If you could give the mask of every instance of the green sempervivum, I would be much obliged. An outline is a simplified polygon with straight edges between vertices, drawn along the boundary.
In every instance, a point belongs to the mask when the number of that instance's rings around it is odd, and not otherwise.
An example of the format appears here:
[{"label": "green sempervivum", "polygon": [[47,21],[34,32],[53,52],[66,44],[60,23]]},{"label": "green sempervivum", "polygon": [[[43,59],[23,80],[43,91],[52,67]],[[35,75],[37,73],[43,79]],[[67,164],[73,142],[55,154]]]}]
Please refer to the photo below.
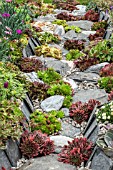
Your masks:
[{"label": "green sempervivum", "polygon": [[54,134],[54,133],[59,131],[61,128],[61,123],[56,117],[56,115],[58,116],[57,112],[55,115],[55,110],[54,113],[50,112],[51,113],[44,113],[38,110],[35,111],[35,112],[30,115],[30,120],[31,118],[30,125],[32,131],[37,130],[41,130],[42,132],[51,135],[49,134]]},{"label": "green sempervivum", "polygon": [[63,106],[68,107],[70,107],[72,99],[72,96],[73,94],[71,86],[69,84],[62,81],[61,81],[59,82],[58,82],[54,84],[51,85],[47,92],[49,96],[50,94],[52,96],[57,95],[61,95],[65,97],[63,104]]},{"label": "green sempervivum", "polygon": [[64,27],[68,26],[66,22],[66,20],[63,20],[57,19],[53,21],[52,24],[62,25]]},{"label": "green sempervivum", "polygon": [[104,88],[106,91],[107,92],[109,93],[110,92],[113,90],[113,77],[111,76],[109,77],[102,77],[98,82],[100,88]]},{"label": "green sempervivum", "polygon": [[14,140],[19,139],[22,132],[22,126],[21,128],[20,123],[23,117],[23,115],[19,107],[19,104],[17,102],[13,102],[6,100],[2,100],[0,103],[0,148],[4,148],[7,140],[8,140],[9,136],[10,137]]},{"label": "green sempervivum", "polygon": [[75,50],[70,50],[69,53],[66,54],[66,59],[69,60],[75,60],[85,55],[85,54],[81,52],[77,49]]},{"label": "green sempervivum", "polygon": [[52,34],[48,32],[46,32],[43,34],[39,33],[38,37],[40,38],[38,38],[39,40],[42,44],[56,42],[54,43],[58,43],[60,41],[60,37],[58,35]]},{"label": "green sempervivum", "polygon": [[50,57],[55,58],[60,60],[61,58],[62,60],[61,50],[55,47],[52,47],[51,45],[51,47],[47,45],[40,45],[42,46],[37,46],[35,49],[35,54],[40,57],[42,55],[45,57]]},{"label": "green sempervivum", "polygon": [[73,30],[77,33],[80,33],[81,31],[82,30],[78,27],[73,25],[69,26],[69,25],[65,27],[65,31],[67,32],[68,31]]},{"label": "green sempervivum", "polygon": [[54,81],[58,81],[62,79],[61,75],[58,73],[52,68],[48,68],[47,70],[43,71],[38,71],[38,73],[37,73],[39,78],[45,82],[45,83],[50,84],[56,82]]}]

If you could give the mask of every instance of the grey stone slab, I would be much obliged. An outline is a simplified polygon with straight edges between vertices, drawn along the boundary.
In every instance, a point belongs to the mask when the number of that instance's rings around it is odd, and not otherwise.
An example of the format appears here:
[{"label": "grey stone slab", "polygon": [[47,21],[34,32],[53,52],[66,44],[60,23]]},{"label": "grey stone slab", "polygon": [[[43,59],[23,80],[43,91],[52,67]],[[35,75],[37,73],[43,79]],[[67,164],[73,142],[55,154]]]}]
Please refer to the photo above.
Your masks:
[{"label": "grey stone slab", "polygon": [[103,104],[104,104],[108,102],[107,97],[108,99],[108,94],[106,93],[104,89],[89,89],[87,90],[81,90],[75,93],[75,95],[73,97],[73,103],[79,101],[84,102],[82,103],[87,102],[91,99],[94,99],[100,101],[102,105]]},{"label": "grey stone slab", "polygon": [[8,170],[11,168],[11,164],[8,159],[8,158],[3,150],[0,149],[0,169],[3,167],[7,169]]},{"label": "grey stone slab", "polygon": [[54,21],[56,18],[54,14],[48,14],[44,16],[40,16],[36,19],[35,17],[35,21],[43,21],[48,22],[46,21],[50,22]]},{"label": "grey stone slab", "polygon": [[80,135],[80,128],[77,128],[66,122],[62,122],[61,125],[62,123],[62,128],[61,135],[73,138],[77,136],[79,133]]},{"label": "grey stone slab", "polygon": [[56,59],[50,58],[44,57],[46,58],[42,58],[40,59],[43,63],[45,60],[45,63],[46,67],[51,68],[52,68],[56,71],[57,71],[63,76],[67,74],[67,71],[70,71],[70,68],[68,64]]},{"label": "grey stone slab", "polygon": [[79,27],[84,30],[91,30],[91,26],[93,25],[93,22],[85,20],[82,20],[78,21],[68,21],[67,24],[70,25],[74,25]]},{"label": "grey stone slab", "polygon": [[64,113],[65,117],[69,117],[69,109],[67,108],[63,108],[61,109]]},{"label": "grey stone slab", "polygon": [[24,74],[29,81],[32,82],[37,81],[41,83],[45,83],[39,79],[36,72],[31,72],[29,73],[24,73]]},{"label": "grey stone slab", "polygon": [[54,34],[56,34],[60,36],[63,36],[65,33],[64,27],[61,25],[56,25],[54,32]]},{"label": "grey stone slab", "polygon": [[110,63],[107,62],[105,62],[91,66],[87,69],[83,72],[93,72],[99,74],[100,70],[106,65]]},{"label": "grey stone slab", "polygon": [[68,39],[72,39],[77,38],[78,34],[77,36],[77,32],[76,34],[74,30],[71,30],[67,32],[63,35],[63,38]]},{"label": "grey stone slab", "polygon": [[[62,162],[57,161],[58,158],[56,154],[52,154],[50,155],[37,158],[35,158],[33,162],[31,164],[24,168],[26,170],[76,170],[76,167],[72,165],[62,163]],[[23,170],[21,167],[19,170]]]},{"label": "grey stone slab", "polygon": [[100,150],[98,149],[95,153],[92,159],[91,165],[91,169],[96,170],[113,170],[113,161],[108,157]]},{"label": "grey stone slab", "polygon": [[6,147],[7,145],[6,152],[9,158],[12,165],[13,166],[17,166],[17,161],[21,158],[21,154],[18,146],[16,142],[11,139],[9,139],[8,141],[7,139],[7,143]]},{"label": "grey stone slab", "polygon": [[100,76],[98,74],[94,73],[86,72],[88,73],[84,72],[75,72],[71,73],[71,75],[67,76],[72,79],[80,82],[83,81],[88,81],[97,82],[100,78]]},{"label": "grey stone slab", "polygon": [[48,112],[54,110],[59,110],[62,106],[64,100],[64,96],[59,95],[56,95],[52,96],[48,98],[47,98],[43,101],[41,103],[41,108],[44,110],[42,111]]}]

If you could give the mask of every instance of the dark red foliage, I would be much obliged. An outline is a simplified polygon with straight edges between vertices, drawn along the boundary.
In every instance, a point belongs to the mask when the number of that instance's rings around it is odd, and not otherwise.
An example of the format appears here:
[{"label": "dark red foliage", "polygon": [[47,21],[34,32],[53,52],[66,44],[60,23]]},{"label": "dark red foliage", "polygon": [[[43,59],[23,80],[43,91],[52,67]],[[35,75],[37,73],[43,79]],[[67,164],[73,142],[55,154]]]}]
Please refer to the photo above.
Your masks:
[{"label": "dark red foliage", "polygon": [[85,19],[85,20],[94,21],[95,22],[99,20],[99,13],[98,13],[93,10],[88,10],[86,14],[84,15]]},{"label": "dark red foliage", "polygon": [[98,59],[95,57],[91,58],[87,56],[83,56],[85,57],[82,57],[74,61],[75,66],[81,70],[82,71],[86,70],[87,68],[91,66],[99,63]]},{"label": "dark red foliage", "polygon": [[84,16],[75,16],[66,12],[62,12],[58,14],[57,15],[57,19],[59,19],[68,21],[72,21],[83,20],[84,18]]},{"label": "dark red foliage", "polygon": [[96,104],[99,105],[100,103],[101,102],[91,99],[86,103],[83,103],[80,101],[73,104],[71,106],[69,112],[70,110],[70,117],[71,117],[79,124],[80,124],[84,121],[87,121]]},{"label": "dark red foliage", "polygon": [[67,0],[66,2],[59,0],[61,1],[57,0],[53,0],[53,4],[55,4],[57,8],[60,8],[72,11],[72,10],[77,9],[76,5],[81,4],[79,2],[72,0]]},{"label": "dark red foliage", "polygon": [[94,145],[85,138],[81,138],[83,137],[79,138],[76,138],[71,142],[68,141],[68,145],[65,145],[62,150],[60,154],[57,156],[59,156],[58,160],[62,162],[71,164],[76,166],[80,166],[82,162],[87,161],[89,158],[92,152],[93,146]]},{"label": "dark red foliage", "polygon": [[47,135],[48,134],[44,134],[39,130],[37,131],[35,131],[31,133],[31,132],[26,131],[22,134],[20,146],[21,151],[24,156],[28,158],[32,158],[37,156],[48,155],[54,151],[54,144]]},{"label": "dark red foliage", "polygon": [[81,50],[84,49],[85,40],[66,40],[64,44],[64,48],[66,48],[68,50],[73,49],[77,49]]},{"label": "dark red foliage", "polygon": [[103,67],[100,71],[100,76],[104,77],[109,76],[113,76],[113,63],[109,64],[108,64]]},{"label": "dark red foliage", "polygon": [[39,101],[46,99],[44,98],[47,98],[47,91],[50,87],[50,86],[44,83],[41,83],[36,81],[31,83],[30,84],[28,89],[29,95],[30,96],[32,100],[36,100],[38,97]]},{"label": "dark red foliage", "polygon": [[112,90],[108,96],[108,101],[113,100],[113,92]]},{"label": "dark red foliage", "polygon": [[32,58],[27,57],[23,58],[20,60],[18,65],[21,71],[24,72],[28,73],[31,72],[35,71],[42,70],[44,67],[41,61],[35,58]]},{"label": "dark red foliage", "polygon": [[94,40],[98,38],[100,39],[101,38],[102,39],[105,33],[105,29],[101,28],[100,29],[96,31],[96,33],[92,35],[91,33],[88,38],[89,38],[90,41]]}]

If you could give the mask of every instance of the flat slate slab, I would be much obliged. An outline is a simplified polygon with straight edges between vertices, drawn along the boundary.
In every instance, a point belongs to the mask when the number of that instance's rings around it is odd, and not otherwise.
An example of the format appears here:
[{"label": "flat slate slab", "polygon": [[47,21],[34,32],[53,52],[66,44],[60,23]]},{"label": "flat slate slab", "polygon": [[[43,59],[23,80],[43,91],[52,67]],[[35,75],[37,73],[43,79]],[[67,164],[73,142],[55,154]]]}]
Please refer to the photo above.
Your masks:
[{"label": "flat slate slab", "polygon": [[81,20],[77,21],[68,21],[67,24],[70,25],[74,25],[79,27],[84,30],[91,30],[91,26],[93,25],[93,22],[86,20]]},{"label": "flat slate slab", "polygon": [[113,170],[113,161],[102,152],[101,150],[97,149],[92,159],[91,165],[91,169],[94,170]]},{"label": "flat slate slab", "polygon": [[65,61],[65,63],[59,60],[53,58],[49,58],[45,57],[45,58],[40,57],[39,59],[44,63],[45,63],[46,67],[51,68],[52,68],[56,71],[57,71],[63,76],[67,74],[67,71],[70,71],[71,68],[69,66]]},{"label": "flat slate slab", "polygon": [[61,135],[73,138],[77,136],[76,135],[80,134],[80,128],[77,128],[66,122],[62,122],[62,129],[64,130],[61,131]]},{"label": "flat slate slab", "polygon": [[65,164],[61,162],[57,161],[57,155],[53,154],[51,155],[45,156],[37,158],[34,159],[33,163],[32,163],[23,169],[22,168],[18,169],[20,170],[24,170],[24,169],[26,170],[76,170],[76,167],[68,164]]},{"label": "flat slate slab", "polygon": [[100,101],[102,105],[103,104],[107,103],[108,94],[106,93],[104,89],[90,89],[86,90],[81,90],[75,93],[75,95],[73,97],[73,103],[80,101],[82,102],[86,102],[90,100],[90,99],[94,99]]},{"label": "flat slate slab", "polygon": [[86,81],[97,82],[100,77],[99,75],[95,73],[85,72],[72,72],[74,73],[70,73],[72,74],[68,76],[70,78],[77,81],[81,82],[82,81]]}]

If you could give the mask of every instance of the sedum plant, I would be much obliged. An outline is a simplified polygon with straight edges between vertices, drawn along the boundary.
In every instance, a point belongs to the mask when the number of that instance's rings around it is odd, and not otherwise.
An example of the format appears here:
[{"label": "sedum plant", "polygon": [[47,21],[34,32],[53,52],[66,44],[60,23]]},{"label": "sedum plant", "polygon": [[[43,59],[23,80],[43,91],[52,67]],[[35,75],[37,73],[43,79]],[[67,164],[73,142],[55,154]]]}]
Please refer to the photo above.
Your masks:
[{"label": "sedum plant", "polygon": [[107,77],[102,77],[102,78],[98,80],[98,83],[100,88],[104,88],[106,91],[106,92],[110,93],[109,92],[113,90],[113,76],[109,77],[111,76]]},{"label": "sedum plant", "polygon": [[54,110],[54,112],[44,113],[38,110],[37,110],[31,114],[30,117],[31,121],[30,122],[31,131],[37,130],[41,130],[42,132],[51,135],[49,134],[54,134],[54,133],[59,131],[61,128],[61,122],[55,117],[58,117],[57,112],[56,110],[56,115]]},{"label": "sedum plant", "polygon": [[30,132],[26,131],[22,134],[20,146],[21,151],[23,155],[27,158],[32,158],[38,156],[43,156],[51,154],[54,150],[54,144],[47,135],[48,134],[43,134],[42,132],[38,130],[39,131]]},{"label": "sedum plant", "polygon": [[5,148],[6,141],[7,141],[10,136],[13,140],[19,139],[22,132],[22,126],[21,128],[20,123],[23,117],[23,113],[21,111],[19,107],[19,104],[16,102],[14,102],[6,100],[2,100],[0,103],[0,148]]},{"label": "sedum plant", "polygon": [[90,115],[92,112],[96,104],[99,105],[100,103],[101,102],[91,99],[87,102],[85,103],[83,103],[80,101],[72,104],[69,111],[70,113],[70,117],[71,117],[79,124],[80,124],[85,121],[87,121],[90,116]]},{"label": "sedum plant", "polygon": [[62,59],[61,50],[55,47],[51,47],[47,45],[40,45],[42,46],[37,46],[35,49],[35,54],[38,56],[44,55],[42,56],[47,57],[51,57],[56,59],[60,59],[58,60]]},{"label": "sedum plant", "polygon": [[97,109],[96,114],[97,119],[99,122],[103,122],[108,121],[109,123],[113,123],[113,101],[109,102],[111,103],[106,104],[99,109]]},{"label": "sedum plant", "polygon": [[66,54],[66,59],[69,60],[75,60],[85,55],[85,54],[81,52],[77,49],[75,50],[70,50],[69,53]]},{"label": "sedum plant", "polygon": [[38,78],[44,81],[45,83],[50,84],[51,84],[62,79],[61,75],[58,73],[52,68],[48,68],[47,70],[43,71],[38,71],[37,75],[38,73]]},{"label": "sedum plant", "polygon": [[48,95],[47,92],[50,87],[51,86],[46,85],[48,84],[42,83],[36,81],[31,83],[30,82],[28,89],[29,96],[30,96],[32,100],[34,100],[38,99],[40,101],[45,100],[43,99],[47,98]]},{"label": "sedum plant", "polygon": [[71,141],[73,142],[69,142],[68,140],[68,145],[65,145],[62,150],[60,154],[57,156],[59,156],[58,160],[64,163],[66,163],[71,164],[76,166],[80,166],[81,164],[82,163],[88,160],[92,152],[93,146],[92,142],[90,142],[85,138],[79,137],[81,138],[75,138]]}]

